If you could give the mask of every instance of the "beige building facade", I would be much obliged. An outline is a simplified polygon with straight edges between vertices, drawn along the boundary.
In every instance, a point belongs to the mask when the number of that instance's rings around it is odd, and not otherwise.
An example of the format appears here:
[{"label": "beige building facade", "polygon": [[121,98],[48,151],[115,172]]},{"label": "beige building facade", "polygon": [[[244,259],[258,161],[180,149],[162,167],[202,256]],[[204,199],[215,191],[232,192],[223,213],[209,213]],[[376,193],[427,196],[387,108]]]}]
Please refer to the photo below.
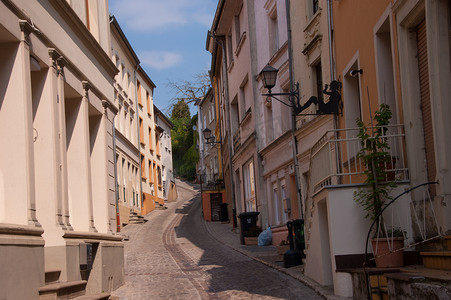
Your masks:
[{"label": "beige building facade", "polygon": [[139,64],[139,60],[128,41],[114,16],[110,17],[112,52],[112,60],[119,72],[115,77],[114,90],[115,106],[119,109],[114,121],[115,126],[114,136],[115,140],[116,168],[116,180],[117,224],[119,229],[124,225],[129,223],[131,212],[141,213],[141,204],[140,198],[141,190],[139,170],[140,166],[140,157],[138,135],[138,109],[135,74]]},{"label": "beige building facade", "polygon": [[136,79],[138,107],[138,114],[139,122],[138,128],[140,148],[140,165],[141,177],[142,199],[142,215],[146,214],[156,208],[164,205],[162,178],[161,153],[160,144],[160,137],[161,129],[156,125],[153,101],[153,92],[155,85],[142,68],[138,68],[136,75]]},{"label": "beige building facade", "polygon": [[[110,58],[110,35],[107,1],[89,2],[89,7],[85,7],[85,2],[72,5],[65,1],[1,1],[1,25],[2,95],[0,105],[0,139],[2,143],[0,159],[0,239],[2,274],[0,278],[0,290],[7,299],[38,299],[40,293],[51,292],[53,286],[44,286],[45,271],[60,270],[59,280],[63,282],[73,282],[82,280],[88,294],[116,289],[123,281],[123,250],[122,237],[115,235],[115,196],[113,143],[112,132],[114,116],[117,112],[114,102],[113,83],[117,70]],[[79,259],[86,250],[92,255],[87,264]],[[84,267],[91,268],[91,272],[83,272]]]}]

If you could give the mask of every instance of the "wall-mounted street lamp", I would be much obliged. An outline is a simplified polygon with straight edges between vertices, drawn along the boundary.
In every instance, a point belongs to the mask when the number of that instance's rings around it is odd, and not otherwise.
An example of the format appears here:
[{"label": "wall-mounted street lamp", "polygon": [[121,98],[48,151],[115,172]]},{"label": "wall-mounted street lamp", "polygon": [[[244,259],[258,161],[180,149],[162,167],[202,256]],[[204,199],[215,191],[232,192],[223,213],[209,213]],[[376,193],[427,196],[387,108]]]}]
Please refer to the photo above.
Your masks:
[{"label": "wall-mounted street lamp", "polygon": [[207,128],[202,131],[204,136],[204,138],[206,142],[206,144],[222,144],[222,141],[215,141],[215,136],[213,135],[212,134],[210,129]]},{"label": "wall-mounted street lamp", "polygon": [[[277,76],[279,70],[273,67],[268,64],[263,69],[260,74],[262,78],[263,82],[263,86],[268,89],[268,93],[262,95],[267,97],[266,101],[271,102],[271,98],[273,98],[285,105],[290,107],[294,109],[294,114],[297,115],[304,109],[299,103],[299,83],[296,83],[296,88],[294,91],[286,93],[272,93],[271,90],[275,85]],[[288,104],[275,96],[288,96]]]},{"label": "wall-mounted street lamp", "polygon": [[[272,93],[271,90],[275,85],[277,77],[278,70],[268,64],[263,69],[260,74],[261,75],[264,87],[269,90],[267,94],[262,94],[263,96],[267,96],[266,101],[271,102],[272,97],[273,98],[285,105],[293,108],[294,115],[298,115],[312,104],[317,104],[319,109],[315,115],[326,114],[336,114],[338,113],[341,96],[340,91],[341,87],[341,83],[335,80],[330,83],[330,85],[326,84],[323,93],[330,96],[329,100],[326,104],[315,96],[311,96],[304,105],[300,105],[299,87],[299,83],[296,83],[296,89],[287,93]],[[275,96],[288,96],[288,104]],[[328,91],[329,86],[330,90]]]}]

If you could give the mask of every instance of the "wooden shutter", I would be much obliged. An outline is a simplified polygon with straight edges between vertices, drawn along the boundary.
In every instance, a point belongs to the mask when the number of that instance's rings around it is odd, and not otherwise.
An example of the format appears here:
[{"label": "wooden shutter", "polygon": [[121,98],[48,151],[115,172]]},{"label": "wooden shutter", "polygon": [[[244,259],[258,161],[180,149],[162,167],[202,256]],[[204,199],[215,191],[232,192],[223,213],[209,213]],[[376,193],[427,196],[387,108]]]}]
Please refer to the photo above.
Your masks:
[{"label": "wooden shutter", "polygon": [[[428,52],[427,43],[426,22],[424,19],[416,29],[417,40],[418,58],[419,78],[421,102],[421,106],[423,122],[423,130],[425,146],[426,162],[428,181],[435,181],[436,171],[436,167],[434,143],[434,139],[431,107],[430,90],[428,66]],[[431,197],[436,195],[434,186],[431,186]]]}]

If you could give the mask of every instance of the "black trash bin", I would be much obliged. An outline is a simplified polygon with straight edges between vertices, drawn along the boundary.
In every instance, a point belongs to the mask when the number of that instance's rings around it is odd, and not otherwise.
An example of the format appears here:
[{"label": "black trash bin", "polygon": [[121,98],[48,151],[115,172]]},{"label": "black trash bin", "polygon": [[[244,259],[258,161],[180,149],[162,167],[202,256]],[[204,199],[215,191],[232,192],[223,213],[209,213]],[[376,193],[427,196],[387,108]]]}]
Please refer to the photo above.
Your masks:
[{"label": "black trash bin", "polygon": [[299,222],[297,222],[302,220],[295,220],[293,221],[289,221],[287,222],[288,232],[289,241],[290,245],[290,249],[285,252],[284,255],[284,267],[287,268],[293,267],[302,264],[302,260],[303,254],[298,248],[298,246],[296,242],[295,226],[299,227]]},{"label": "black trash bin", "polygon": [[219,204],[220,208],[220,221],[224,222],[228,221],[228,213],[227,206],[228,208],[228,203],[221,203]]},{"label": "black trash bin", "polygon": [[245,244],[244,237],[245,235],[249,230],[251,228],[257,224],[257,220],[259,213],[260,212],[244,212],[240,214],[239,213],[238,217],[240,220],[240,243],[244,245]]}]

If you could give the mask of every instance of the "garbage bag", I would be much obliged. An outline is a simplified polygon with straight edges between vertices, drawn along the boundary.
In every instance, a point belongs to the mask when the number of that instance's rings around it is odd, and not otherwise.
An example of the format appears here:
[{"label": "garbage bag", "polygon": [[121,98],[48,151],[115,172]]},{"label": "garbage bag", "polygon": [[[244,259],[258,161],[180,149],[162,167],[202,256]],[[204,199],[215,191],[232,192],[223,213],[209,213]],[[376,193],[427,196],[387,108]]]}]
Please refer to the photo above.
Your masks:
[{"label": "garbage bag", "polygon": [[270,227],[268,227],[268,228],[259,234],[258,239],[258,246],[264,246],[271,245],[272,241],[272,232]]}]

